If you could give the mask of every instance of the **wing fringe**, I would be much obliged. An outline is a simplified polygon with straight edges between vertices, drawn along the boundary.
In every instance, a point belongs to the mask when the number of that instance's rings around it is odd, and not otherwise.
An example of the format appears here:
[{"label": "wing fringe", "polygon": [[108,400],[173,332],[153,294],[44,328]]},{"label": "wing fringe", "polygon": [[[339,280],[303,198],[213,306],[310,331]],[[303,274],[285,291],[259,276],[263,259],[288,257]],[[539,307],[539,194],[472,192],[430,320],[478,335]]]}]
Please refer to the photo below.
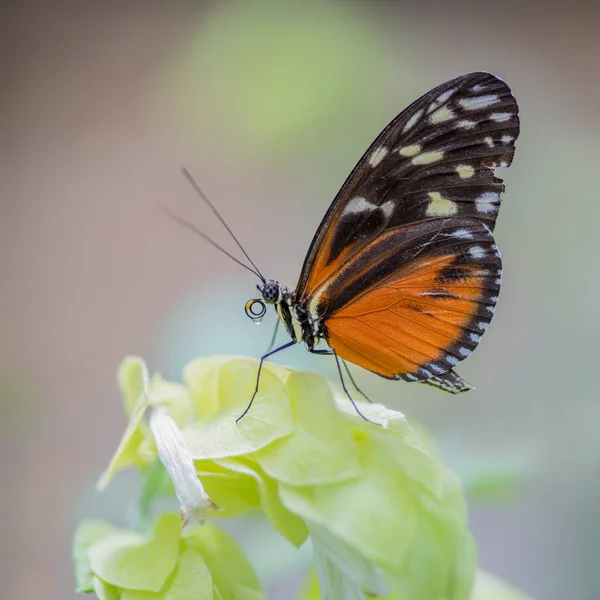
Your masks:
[{"label": "wing fringe", "polygon": [[452,394],[456,394],[470,390],[474,388],[456,372],[453,369],[441,375],[433,377],[423,381],[419,382],[447,392]]}]

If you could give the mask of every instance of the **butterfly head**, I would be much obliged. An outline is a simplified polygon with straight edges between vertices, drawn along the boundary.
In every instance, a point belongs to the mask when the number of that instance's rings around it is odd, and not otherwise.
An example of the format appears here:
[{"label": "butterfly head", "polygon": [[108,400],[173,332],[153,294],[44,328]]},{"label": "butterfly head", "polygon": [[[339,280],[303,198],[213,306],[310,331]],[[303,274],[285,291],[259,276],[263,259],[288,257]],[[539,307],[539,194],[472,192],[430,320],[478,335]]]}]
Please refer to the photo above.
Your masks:
[{"label": "butterfly head", "polygon": [[275,304],[281,300],[282,294],[282,288],[279,282],[275,280],[265,280],[263,284],[256,285],[262,297],[249,300],[246,304],[245,311],[248,317],[258,324],[261,322],[266,312],[266,304]]},{"label": "butterfly head", "polygon": [[269,304],[273,304],[280,300],[282,293],[281,285],[278,281],[274,280],[266,280],[263,285],[257,285],[257,288],[260,292],[265,303]]}]

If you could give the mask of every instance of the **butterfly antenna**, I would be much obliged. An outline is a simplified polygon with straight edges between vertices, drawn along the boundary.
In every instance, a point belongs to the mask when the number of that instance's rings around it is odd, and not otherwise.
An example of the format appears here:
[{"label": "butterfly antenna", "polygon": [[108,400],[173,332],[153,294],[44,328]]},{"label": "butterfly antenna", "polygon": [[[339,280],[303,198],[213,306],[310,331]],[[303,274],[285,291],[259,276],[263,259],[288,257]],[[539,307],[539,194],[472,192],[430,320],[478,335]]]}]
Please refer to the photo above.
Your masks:
[{"label": "butterfly antenna", "polygon": [[260,272],[251,268],[239,260],[227,251],[202,231],[189,222],[185,220],[162,204],[157,207],[165,214],[181,225],[187,228],[201,237],[206,241],[226,255],[234,261],[261,279],[264,283],[265,279]]},{"label": "butterfly antenna", "polygon": [[190,183],[199,196],[202,198],[226,229],[244,255],[255,269],[256,273],[263,282],[266,280],[256,265],[252,260],[239,241],[213,204],[203,192],[187,169],[182,166],[182,173]]}]

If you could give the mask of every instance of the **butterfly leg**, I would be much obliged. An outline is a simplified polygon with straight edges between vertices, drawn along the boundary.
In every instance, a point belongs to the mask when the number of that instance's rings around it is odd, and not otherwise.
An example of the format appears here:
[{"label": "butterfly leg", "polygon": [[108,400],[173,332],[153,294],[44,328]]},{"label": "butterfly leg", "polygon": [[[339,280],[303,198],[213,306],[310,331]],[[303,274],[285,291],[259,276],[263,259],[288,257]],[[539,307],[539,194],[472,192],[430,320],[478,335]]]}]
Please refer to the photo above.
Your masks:
[{"label": "butterfly leg", "polygon": [[276,324],[274,330],[271,340],[266,352],[270,352],[274,346],[280,322],[281,322],[279,318],[277,318]]},{"label": "butterfly leg", "polygon": [[364,416],[354,401],[346,387],[341,367],[339,358],[336,352],[332,351],[335,358],[338,371],[342,385],[344,391],[347,396],[358,414],[360,416],[366,421],[375,425],[380,426],[380,424],[373,421]]},{"label": "butterfly leg", "polygon": [[356,390],[362,395],[364,399],[370,403],[374,402],[359,388],[354,379],[349,369],[347,362],[343,359],[342,360],[343,364],[349,377],[351,382]]},{"label": "butterfly leg", "polygon": [[[359,388],[354,379],[345,360],[341,359],[352,384],[357,391],[370,403],[374,402]],[[337,361],[338,357],[332,349],[324,349],[314,350],[314,349],[310,351],[314,354],[329,355],[335,355]],[[343,379],[340,373],[340,377],[343,384]],[[339,368],[339,362],[338,365]]]},{"label": "butterfly leg", "polygon": [[267,353],[261,357],[258,369],[255,389],[251,399],[248,405],[242,414],[236,419],[236,423],[240,421],[244,417],[251,407],[259,388],[260,376],[262,368],[263,363],[265,359],[281,351],[290,347],[296,343],[294,340],[293,340]]}]

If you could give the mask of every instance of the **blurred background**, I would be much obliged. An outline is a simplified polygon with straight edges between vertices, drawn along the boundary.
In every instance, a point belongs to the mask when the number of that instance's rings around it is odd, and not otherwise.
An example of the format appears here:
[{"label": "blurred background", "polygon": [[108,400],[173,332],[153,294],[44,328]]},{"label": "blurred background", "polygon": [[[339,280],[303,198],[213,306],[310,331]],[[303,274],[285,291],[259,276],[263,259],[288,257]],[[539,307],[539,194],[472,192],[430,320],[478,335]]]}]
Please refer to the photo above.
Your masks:
[{"label": "blurred background", "polygon": [[[600,10],[589,3],[316,2],[291,3],[263,0],[195,2],[3,2],[0,11],[0,175],[2,283],[0,321],[0,476],[0,578],[6,599],[74,598],[69,539],[79,518],[96,515],[119,521],[137,482],[121,476],[104,498],[95,494],[94,483],[116,446],[125,424],[115,380],[116,366],[127,353],[144,356],[152,369],[179,380],[182,365],[192,357],[220,353],[260,355],[268,344],[276,318],[271,314],[258,329],[244,316],[243,303],[256,294],[253,276],[155,209],[162,202],[234,250],[232,242],[179,173],[187,165],[266,275],[294,286],[313,233],[342,182],[375,136],[402,108],[440,82],[473,70],[492,71],[511,84],[521,107],[522,129],[513,166],[501,175],[508,186],[495,234],[504,258],[503,290],[494,321],[478,350],[459,370],[478,389],[456,398],[419,386],[386,381],[354,368],[357,381],[373,398],[422,422],[433,434],[446,461],[462,476],[469,494],[471,527],[478,543],[481,565],[541,600],[598,600],[600,540],[600,400],[598,392],[600,201],[598,189],[600,90],[598,30]],[[291,600],[310,560],[310,550],[294,551],[255,522],[238,530],[272,599]],[[282,363],[335,376],[333,361],[296,348],[277,358]]]}]

